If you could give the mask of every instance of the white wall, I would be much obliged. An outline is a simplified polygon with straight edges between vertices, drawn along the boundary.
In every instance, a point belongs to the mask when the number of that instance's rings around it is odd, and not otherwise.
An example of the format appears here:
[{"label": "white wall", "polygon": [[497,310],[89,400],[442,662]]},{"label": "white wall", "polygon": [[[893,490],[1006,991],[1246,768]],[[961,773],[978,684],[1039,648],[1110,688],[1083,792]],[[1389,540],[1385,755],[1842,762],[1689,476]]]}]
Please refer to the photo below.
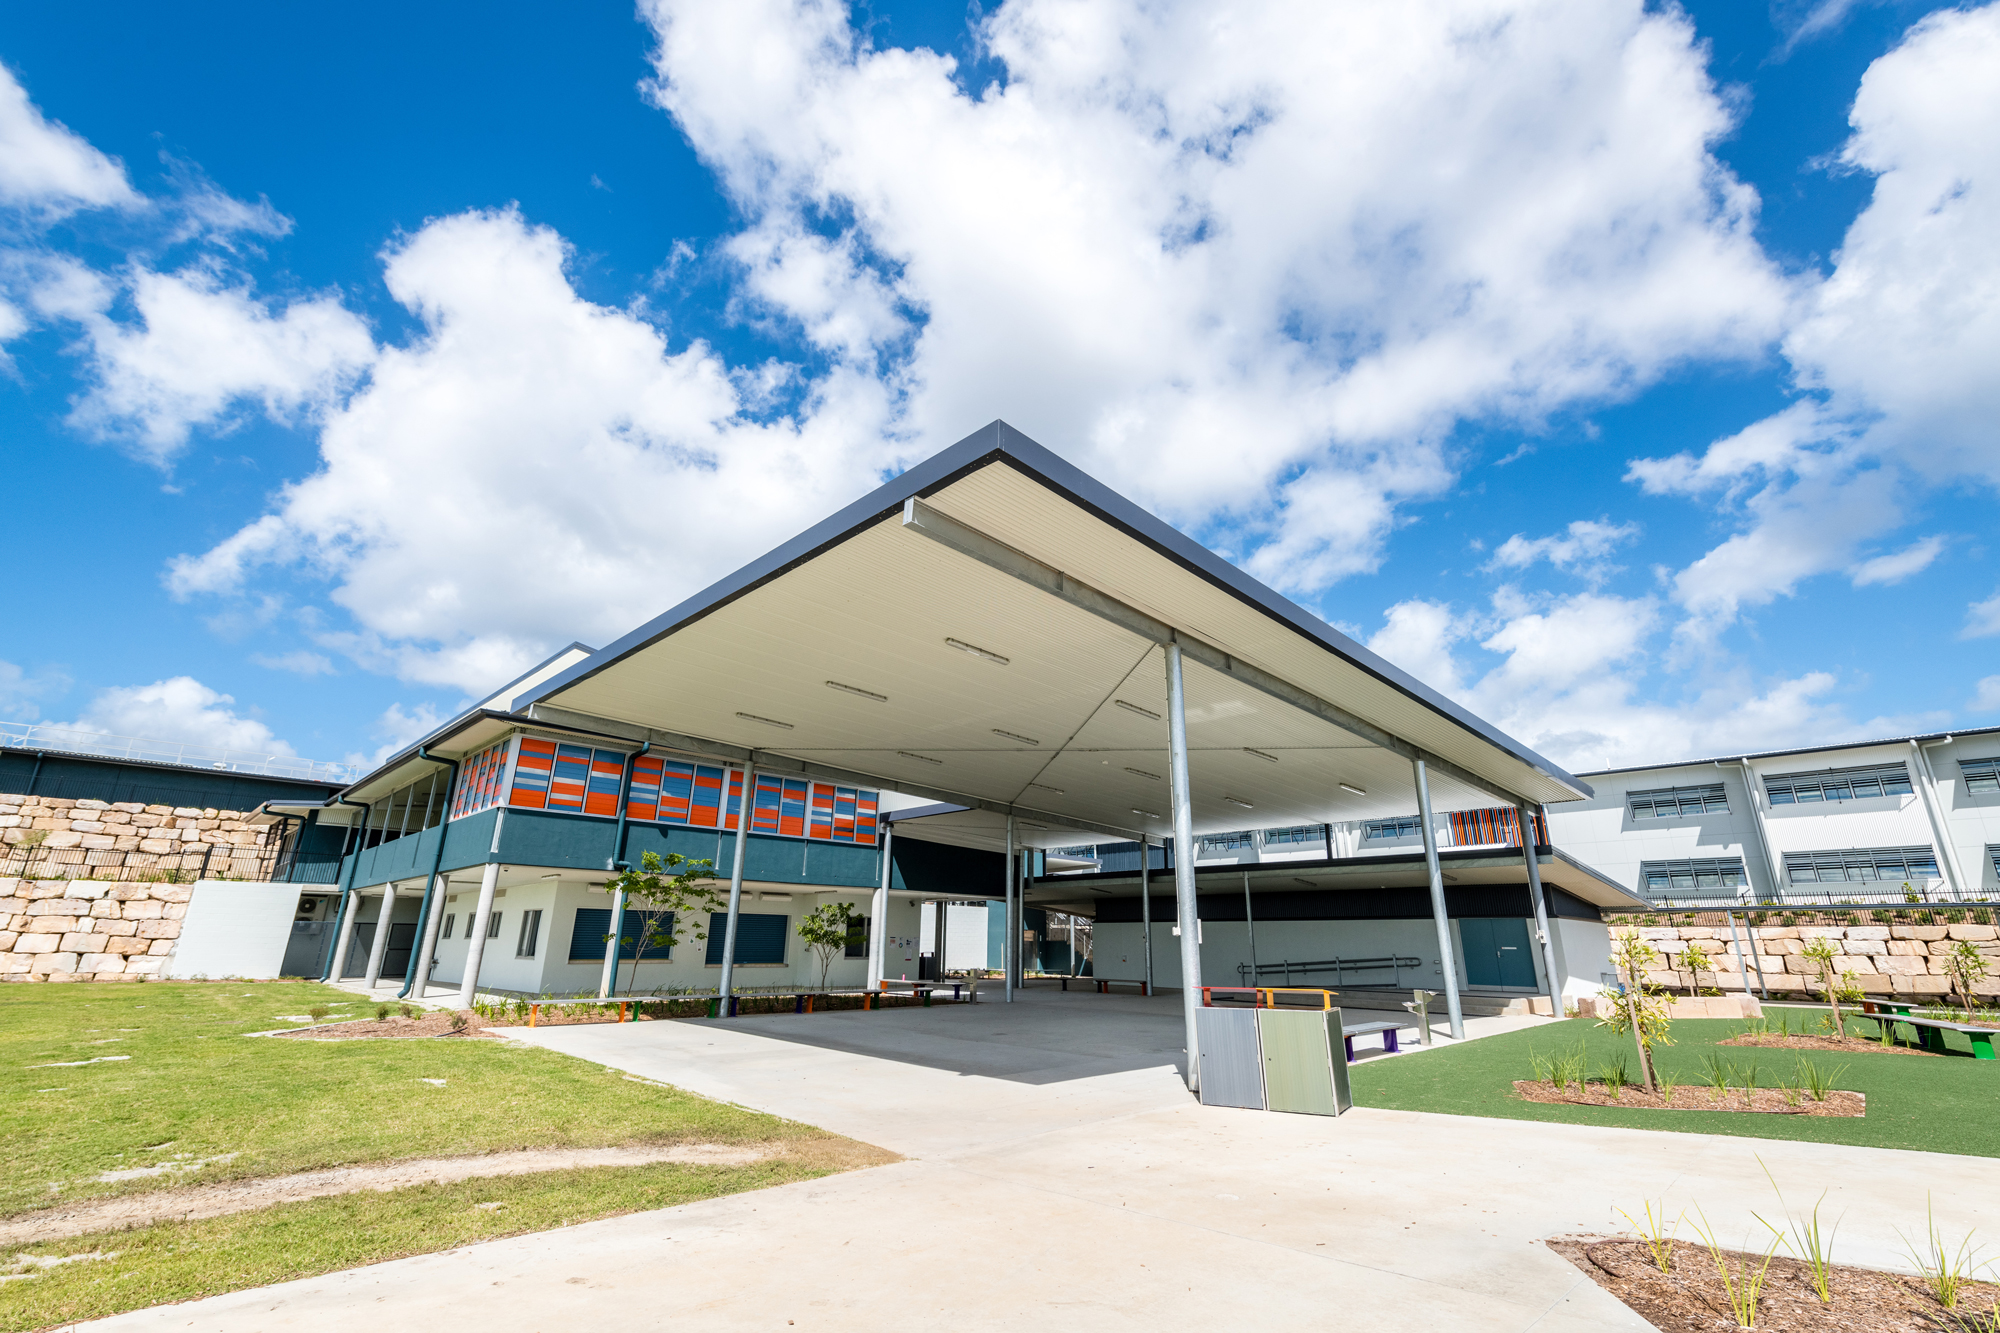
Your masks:
[{"label": "white wall", "polygon": [[168,977],[189,977],[265,979],[278,977],[303,889],[295,884],[203,880],[194,886],[180,935],[164,972]]}]

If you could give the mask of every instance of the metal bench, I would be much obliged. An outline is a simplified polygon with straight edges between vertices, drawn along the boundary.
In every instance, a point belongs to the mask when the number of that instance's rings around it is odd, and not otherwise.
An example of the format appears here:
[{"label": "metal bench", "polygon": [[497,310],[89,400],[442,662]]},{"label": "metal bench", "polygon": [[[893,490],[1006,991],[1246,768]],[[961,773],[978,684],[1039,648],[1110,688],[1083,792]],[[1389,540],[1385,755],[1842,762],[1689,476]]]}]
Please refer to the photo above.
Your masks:
[{"label": "metal bench", "polygon": [[1989,1060],[1996,1058],[1993,1046],[1994,1037],[2000,1034],[1995,1028],[1912,1015],[1913,1003],[1877,1001],[1864,1004],[1864,1013],[1883,1025],[1885,1032],[1895,1023],[1905,1023],[1915,1030],[1923,1049],[1940,1054],[1947,1053],[1943,1032],[1954,1031],[1964,1033],[1970,1041],[1974,1058]]},{"label": "metal bench", "polygon": [[1349,1025],[1343,1024],[1343,1032],[1347,1061],[1352,1064],[1355,1060],[1353,1041],[1355,1037],[1380,1032],[1383,1037],[1383,1051],[1390,1053],[1399,1053],[1398,1030],[1403,1025],[1393,1021],[1374,1021]]},{"label": "metal bench", "polygon": [[1093,986],[1097,993],[1108,993],[1110,988],[1117,985],[1131,985],[1136,987],[1141,995],[1150,995],[1150,990],[1144,979],[1128,978],[1107,978],[1076,976],[1064,976],[1060,978],[1062,990],[1069,991],[1069,981],[1075,981],[1082,985],[1087,983]]}]

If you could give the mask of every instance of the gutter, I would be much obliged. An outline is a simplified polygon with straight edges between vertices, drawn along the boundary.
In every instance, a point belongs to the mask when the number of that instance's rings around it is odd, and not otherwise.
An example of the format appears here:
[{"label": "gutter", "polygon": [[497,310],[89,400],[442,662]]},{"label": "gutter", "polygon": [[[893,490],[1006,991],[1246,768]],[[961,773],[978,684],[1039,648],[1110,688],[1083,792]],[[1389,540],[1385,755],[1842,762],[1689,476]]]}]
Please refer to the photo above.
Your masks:
[{"label": "gutter", "polygon": [[438,873],[445,845],[446,833],[450,822],[449,811],[459,773],[459,761],[429,754],[425,746],[419,745],[418,756],[423,759],[448,765],[450,769],[438,830],[439,835],[420,910],[403,986],[396,996],[398,1000],[406,999],[416,983],[420,961],[426,962],[424,943],[438,888]]},{"label": "gutter", "polygon": [[[361,822],[354,827],[359,835],[355,840],[347,873],[347,881],[342,890],[341,906],[336,916],[327,958],[319,980],[323,983],[328,982],[339,961],[333,956],[337,952],[343,928],[352,904],[354,880],[362,845],[365,841],[366,823],[370,806],[365,803],[353,801],[343,796],[333,797],[333,802],[361,809],[363,813]],[[350,854],[344,850],[343,860]]]},{"label": "gutter", "polygon": [[[629,791],[637,760],[650,752],[651,742],[647,741],[636,751],[628,754],[624,768],[618,800],[618,811],[612,855],[607,861],[606,870],[614,872],[630,869],[630,863],[625,858],[625,840]],[[746,792],[746,800],[751,797]]]}]

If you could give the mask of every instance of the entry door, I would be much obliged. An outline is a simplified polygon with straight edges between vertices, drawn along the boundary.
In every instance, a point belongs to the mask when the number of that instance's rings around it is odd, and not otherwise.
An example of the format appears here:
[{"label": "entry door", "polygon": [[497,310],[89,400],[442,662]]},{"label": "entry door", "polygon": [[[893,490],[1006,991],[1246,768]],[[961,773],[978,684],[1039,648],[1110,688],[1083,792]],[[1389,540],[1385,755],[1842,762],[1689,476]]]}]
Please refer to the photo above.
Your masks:
[{"label": "entry door", "polygon": [[1468,918],[1459,920],[1460,938],[1464,951],[1468,985],[1533,989],[1537,984],[1530,937],[1525,920],[1517,918]]}]

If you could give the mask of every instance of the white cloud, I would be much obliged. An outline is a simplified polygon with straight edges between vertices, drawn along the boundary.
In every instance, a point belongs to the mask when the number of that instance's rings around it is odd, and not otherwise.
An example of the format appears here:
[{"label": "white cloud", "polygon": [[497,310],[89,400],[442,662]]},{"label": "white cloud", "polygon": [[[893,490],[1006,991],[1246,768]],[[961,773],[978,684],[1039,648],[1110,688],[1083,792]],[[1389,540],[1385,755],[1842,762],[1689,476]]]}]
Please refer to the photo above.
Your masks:
[{"label": "white cloud", "polygon": [[1929,567],[1944,548],[1945,540],[1942,536],[1932,535],[1919,540],[1903,550],[1889,553],[1866,560],[1852,568],[1850,576],[1854,586],[1885,585],[1898,583]]},{"label": "white cloud", "polygon": [[[1864,76],[1849,119],[1854,132],[1840,155],[1845,166],[1875,175],[1874,195],[1845,235],[1833,273],[1811,293],[1782,343],[1798,384],[1811,396],[1694,456],[1635,461],[1629,477],[1654,493],[1719,494],[1740,514],[1743,529],[1679,574],[1675,595],[1690,612],[1689,634],[1704,637],[1734,619],[1741,608],[1791,594],[1804,579],[1853,566],[1859,548],[1902,527],[1910,491],[1963,478],[2000,485],[2000,444],[1991,427],[2000,409],[2000,255],[1990,241],[2000,230],[2000,5],[1935,12],[1911,28],[1902,44],[1874,62]],[[1896,571],[1898,556],[1855,565],[1858,583],[1871,571]],[[1921,541],[1902,556],[1916,562],[1927,548]]]},{"label": "white cloud", "polygon": [[326,655],[303,649],[280,655],[253,654],[250,660],[255,664],[269,669],[283,671],[307,677],[336,674],[334,664]]},{"label": "white cloud", "polygon": [[447,720],[447,716],[428,703],[406,710],[398,702],[384,710],[371,729],[381,742],[372,753],[365,756],[357,752],[347,756],[347,762],[365,770],[374,768],[389,758],[435,730]]},{"label": "white cloud", "polygon": [[1975,688],[1975,696],[1968,705],[1970,710],[1976,712],[2000,712],[2000,675],[1994,675],[1980,679]]},{"label": "white cloud", "polygon": [[1668,700],[1649,643],[1661,629],[1662,608],[1656,600],[1585,593],[1534,602],[1504,589],[1489,612],[1463,612],[1433,602],[1407,601],[1390,608],[1369,646],[1571,771],[1723,755],[1925,729],[1945,721],[1939,716],[1852,719],[1837,701],[1838,679],[1823,670],[1760,683],[1741,670],[1710,666],[1697,689]]},{"label": "white cloud", "polygon": [[14,663],[0,659],[0,718],[11,721],[31,722],[39,717],[39,701],[65,693],[70,686],[70,679],[58,669],[32,674]]},{"label": "white cloud", "polygon": [[71,424],[100,437],[126,439],[140,454],[164,463],[184,445],[193,427],[226,427],[231,408],[248,399],[273,419],[283,421],[325,412],[369,365],[376,349],[366,325],[331,295],[295,301],[275,315],[246,285],[228,283],[207,268],[191,267],[172,274],[134,269],[129,289],[137,322],[122,323],[108,314],[111,292],[101,280],[68,290],[45,289],[43,309],[79,322],[86,333],[92,386],[76,404]]},{"label": "white cloud", "polygon": [[1958,637],[1966,639],[1985,637],[2000,634],[2000,591],[1996,591],[1992,597],[1968,605],[1966,624]]},{"label": "white cloud", "polygon": [[128,182],[121,163],[103,154],[62,124],[45,118],[11,70],[0,64],[0,206],[19,209],[43,222],[91,207],[133,208],[143,203]]},{"label": "white cloud", "polygon": [[1756,201],[1707,151],[1731,126],[1686,17],[1634,3],[1431,0],[1388,7],[1100,3],[1012,0],[983,21],[981,38],[1007,71],[1005,85],[963,93],[952,62],[926,51],[870,50],[834,0],[763,0],[723,6],[656,1],[644,7],[659,33],[656,91],[750,220],[728,252],[744,266],[744,300],[850,364],[885,363],[907,432],[934,445],[1000,415],[1188,527],[1227,524],[1261,544],[1247,564],[1281,586],[1311,589],[1376,564],[1400,503],[1448,488],[1454,472],[1442,442],[1460,418],[1535,420],[1560,406],[1626,394],[1683,358],[1750,355],[1776,335],[1788,292],[1751,237]]},{"label": "white cloud", "polygon": [[217,692],[189,676],[179,676],[141,686],[113,687],[101,690],[75,722],[51,724],[80,732],[249,751],[272,756],[292,757],[296,753],[261,721],[237,713],[233,696]]},{"label": "white cloud", "polygon": [[1495,550],[1488,568],[1524,569],[1542,560],[1561,570],[1580,574],[1596,583],[1613,571],[1605,559],[1617,547],[1636,538],[1640,530],[1636,523],[1614,524],[1607,520],[1575,520],[1569,524],[1565,535],[1531,539],[1516,533]]},{"label": "white cloud", "polygon": [[674,353],[658,330],[638,317],[581,300],[567,281],[562,240],[510,211],[462,215],[433,222],[387,256],[387,287],[425,326],[409,346],[380,349],[367,384],[325,415],[319,471],[282,491],[272,511],[207,552],[174,561],[169,586],[180,595],[236,593],[264,565],[300,562],[330,579],[355,628],[316,635],[317,645],[409,679],[483,693],[574,638],[601,641],[627,630],[863,492],[895,456],[880,440],[888,407],[874,378],[836,370],[818,383],[802,415],[761,424],[745,420],[728,368],[702,344]]}]

